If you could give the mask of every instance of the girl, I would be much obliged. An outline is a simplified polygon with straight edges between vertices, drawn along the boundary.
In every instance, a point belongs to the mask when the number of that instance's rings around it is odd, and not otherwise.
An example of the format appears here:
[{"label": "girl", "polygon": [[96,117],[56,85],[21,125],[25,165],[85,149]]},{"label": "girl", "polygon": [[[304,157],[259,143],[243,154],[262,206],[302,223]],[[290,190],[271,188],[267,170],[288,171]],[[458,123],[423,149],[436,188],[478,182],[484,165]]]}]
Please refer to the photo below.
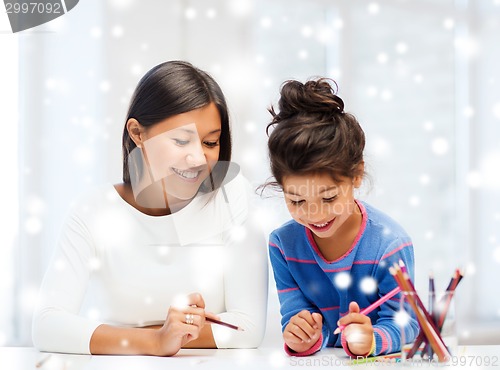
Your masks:
[{"label": "girl", "polygon": [[[123,131],[123,182],[94,190],[77,201],[69,215],[51,263],[43,281],[38,306],[33,318],[33,340],[35,347],[43,351],[90,354],[137,354],[167,356],[174,355],[182,347],[225,348],[245,348],[259,346],[264,334],[267,305],[267,257],[264,236],[254,225],[249,210],[249,187],[235,165],[231,164],[231,138],[227,106],[220,87],[208,74],[185,62],[175,61],[160,64],[149,71],[140,81],[133,95]],[[206,325],[209,318],[223,320],[240,327],[245,331],[235,331],[219,325]]]},{"label": "girl", "polygon": [[[396,222],[372,206],[354,198],[354,189],[360,187],[364,174],[363,152],[365,143],[364,133],[354,116],[345,112],[343,100],[339,98],[326,78],[306,82],[288,81],[282,86],[278,113],[270,109],[273,119],[266,130],[274,127],[268,142],[271,170],[276,182],[270,183],[283,191],[287,207],[293,219],[271,233],[269,247],[281,308],[283,337],[287,353],[296,356],[310,355],[326,346],[343,347],[349,356],[377,355],[401,350],[400,328],[394,320],[394,314],[400,308],[398,295],[364,317],[359,311],[398,286],[387,269],[396,261],[403,260],[412,278],[414,270],[413,244],[410,238]],[[418,332],[417,322],[412,317],[405,329],[405,340],[412,341]],[[339,335],[333,332],[339,325],[347,325]]]}]

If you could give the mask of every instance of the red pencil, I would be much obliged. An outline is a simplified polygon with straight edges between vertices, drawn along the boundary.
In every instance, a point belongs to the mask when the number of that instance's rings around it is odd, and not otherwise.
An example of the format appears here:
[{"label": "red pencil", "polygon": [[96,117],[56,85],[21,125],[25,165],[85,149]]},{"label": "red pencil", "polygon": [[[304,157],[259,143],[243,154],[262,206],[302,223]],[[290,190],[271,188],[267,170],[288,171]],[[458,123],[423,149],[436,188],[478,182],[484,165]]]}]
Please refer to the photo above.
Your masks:
[{"label": "red pencil", "polygon": [[213,319],[209,317],[205,317],[205,320],[218,325],[225,326],[234,330],[243,331],[244,331],[244,329],[235,325],[224,322],[219,320]]}]

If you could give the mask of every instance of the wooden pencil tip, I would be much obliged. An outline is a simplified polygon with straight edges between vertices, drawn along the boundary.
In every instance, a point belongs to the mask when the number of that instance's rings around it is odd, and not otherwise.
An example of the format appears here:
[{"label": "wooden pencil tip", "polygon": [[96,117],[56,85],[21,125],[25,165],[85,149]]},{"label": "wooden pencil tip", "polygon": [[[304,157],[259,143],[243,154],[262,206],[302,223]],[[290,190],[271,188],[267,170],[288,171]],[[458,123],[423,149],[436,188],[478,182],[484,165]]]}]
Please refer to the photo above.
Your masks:
[{"label": "wooden pencil tip", "polygon": [[405,265],[402,259],[399,259],[399,266],[404,267]]},{"label": "wooden pencil tip", "polygon": [[340,328],[337,327],[333,333],[334,335],[335,333],[335,335],[340,333],[341,332]]},{"label": "wooden pencil tip", "polygon": [[51,357],[51,354],[46,355],[44,358],[43,358],[37,362],[36,361],[35,367],[38,368],[42,367],[47,360]]}]

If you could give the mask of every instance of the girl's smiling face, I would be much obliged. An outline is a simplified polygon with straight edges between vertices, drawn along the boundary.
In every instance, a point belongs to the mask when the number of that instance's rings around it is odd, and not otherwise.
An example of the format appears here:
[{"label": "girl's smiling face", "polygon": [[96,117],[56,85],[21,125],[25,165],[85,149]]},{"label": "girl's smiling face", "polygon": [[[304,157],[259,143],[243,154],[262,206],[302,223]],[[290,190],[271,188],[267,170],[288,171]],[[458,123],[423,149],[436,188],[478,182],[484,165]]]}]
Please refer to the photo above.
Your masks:
[{"label": "girl's smiling face", "polygon": [[315,236],[321,239],[332,237],[355,210],[357,206],[354,200],[354,188],[360,186],[361,182],[361,177],[349,178],[341,178],[341,182],[336,182],[329,174],[324,173],[309,175],[292,175],[283,177],[283,190],[287,207],[293,219],[311,230]]}]

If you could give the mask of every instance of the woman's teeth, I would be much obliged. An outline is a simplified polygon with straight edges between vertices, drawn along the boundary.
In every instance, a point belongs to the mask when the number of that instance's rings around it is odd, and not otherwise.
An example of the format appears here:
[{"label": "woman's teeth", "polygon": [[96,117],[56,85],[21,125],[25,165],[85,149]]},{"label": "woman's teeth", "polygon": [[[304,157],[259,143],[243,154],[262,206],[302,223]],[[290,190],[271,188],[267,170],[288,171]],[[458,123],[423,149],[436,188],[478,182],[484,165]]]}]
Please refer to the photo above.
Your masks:
[{"label": "woman's teeth", "polygon": [[196,178],[199,174],[200,171],[184,171],[173,168],[173,171],[180,176],[185,178],[188,179],[192,179]]}]

